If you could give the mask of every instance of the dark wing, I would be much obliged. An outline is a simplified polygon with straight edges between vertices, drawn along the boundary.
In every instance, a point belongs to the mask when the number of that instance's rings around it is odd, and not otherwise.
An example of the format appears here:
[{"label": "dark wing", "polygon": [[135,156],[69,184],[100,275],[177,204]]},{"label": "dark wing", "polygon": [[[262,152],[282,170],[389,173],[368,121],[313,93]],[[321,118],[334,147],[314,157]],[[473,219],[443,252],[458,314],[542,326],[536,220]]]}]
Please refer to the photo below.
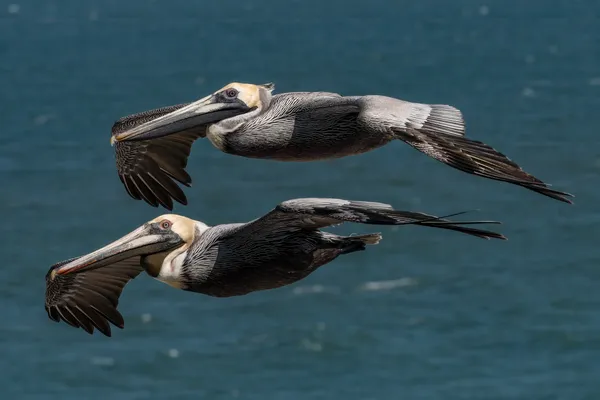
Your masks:
[{"label": "dark wing", "polygon": [[72,259],[61,262],[52,266],[46,276],[46,291],[45,308],[50,319],[60,323],[60,319],[73,327],[82,328],[91,335],[95,328],[108,337],[112,335],[109,322],[120,328],[124,328],[124,319],[117,309],[119,298],[125,285],[142,271],[139,257],[133,257],[101,268],[68,274],[59,274],[53,273],[56,269],[76,259]]},{"label": "dark wing", "polygon": [[[241,230],[249,234],[253,231],[282,229],[286,230],[303,229],[316,229],[348,222],[376,225],[404,225],[411,224],[453,230],[487,239],[491,238],[506,239],[503,235],[494,232],[467,227],[462,225],[485,224],[499,224],[499,222],[491,221],[450,221],[444,218],[417,212],[401,211],[393,209],[392,206],[383,203],[324,198],[300,198],[283,202],[266,215],[245,225]],[[452,214],[457,215],[462,213]]]},{"label": "dark wing", "polygon": [[[385,123],[386,127],[394,136],[427,155],[447,165],[467,173],[494,180],[515,184],[549,197],[568,203],[573,203],[567,197],[575,197],[568,193],[551,189],[549,185],[532,175],[524,171],[521,167],[506,156],[490,146],[482,142],[469,139],[465,137],[465,126],[462,113],[454,107],[446,105],[432,105],[406,102],[401,100],[378,96],[365,96],[362,105],[384,119],[388,115],[392,116],[396,123]],[[375,119],[368,119],[371,123]]]},{"label": "dark wing", "polygon": [[[201,126],[196,128],[163,137],[145,141],[115,142],[115,147],[117,171],[122,182],[130,196],[138,200],[142,200],[155,207],[161,205],[170,211],[173,207],[173,200],[186,205],[187,199],[183,191],[175,181],[189,187],[192,181],[190,175],[185,171],[193,142],[198,138],[205,136],[205,127]],[[181,104],[147,111],[121,118],[112,126],[112,136],[124,132],[144,123],[167,114],[188,104]]]}]

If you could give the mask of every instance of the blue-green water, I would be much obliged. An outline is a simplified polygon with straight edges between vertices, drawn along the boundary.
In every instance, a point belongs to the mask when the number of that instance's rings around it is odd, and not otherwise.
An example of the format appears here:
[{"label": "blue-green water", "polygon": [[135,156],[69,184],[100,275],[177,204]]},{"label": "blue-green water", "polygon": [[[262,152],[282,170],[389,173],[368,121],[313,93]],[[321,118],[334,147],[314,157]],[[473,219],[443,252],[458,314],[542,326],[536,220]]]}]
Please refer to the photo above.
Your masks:
[{"label": "blue-green water", "polygon": [[[496,1],[446,0],[402,1],[296,1],[2,0],[0,4],[0,181],[2,277],[0,281],[1,326],[0,391],[2,399],[327,399],[370,400],[407,399],[600,399],[600,250],[598,246],[600,151],[600,4],[595,0]],[[295,197],[324,196],[388,202],[399,208],[440,214],[480,208],[470,217],[501,220],[509,242],[489,241],[426,228],[385,229],[381,245],[337,260],[294,286],[232,299],[217,299],[178,291],[142,275],[127,287],[120,301],[127,328],[108,338],[50,322],[44,311],[44,276],[51,263],[96,249],[163,212],[128,198],[116,174],[109,138],[112,122],[122,115],[160,106],[194,100],[232,81],[277,83],[277,91],[322,90],[348,94],[383,94],[420,102],[454,104],[465,113],[468,135],[497,147],[534,174],[577,196],[572,207],[512,186],[459,173],[399,143],[359,156],[334,161],[296,164],[244,159],[222,154],[205,141],[195,143],[189,167],[195,186],[187,191],[190,205],[174,211],[213,224],[254,219],[281,201]],[[355,225],[340,228],[345,232],[369,232],[374,228]]]}]

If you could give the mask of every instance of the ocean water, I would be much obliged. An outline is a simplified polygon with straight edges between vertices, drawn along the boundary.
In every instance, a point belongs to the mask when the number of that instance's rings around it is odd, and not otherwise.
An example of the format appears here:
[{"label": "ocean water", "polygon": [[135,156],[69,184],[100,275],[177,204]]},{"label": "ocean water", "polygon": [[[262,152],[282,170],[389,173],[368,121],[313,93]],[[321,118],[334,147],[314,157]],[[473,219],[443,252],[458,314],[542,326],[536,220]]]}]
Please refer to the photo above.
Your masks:
[{"label": "ocean water", "polygon": [[[600,247],[597,243],[600,199],[600,5],[596,0],[494,1],[455,0],[391,1],[332,0],[328,1],[48,0],[0,0],[0,183],[2,276],[0,280],[0,392],[5,399],[336,399],[359,400],[418,399],[536,399],[595,400],[600,398]],[[486,241],[449,232],[409,226],[396,229],[351,225],[337,229],[343,232],[383,231],[384,241],[367,251],[340,258],[294,286],[224,300],[178,291],[142,275],[127,286],[119,304],[127,325],[108,338],[50,322],[44,311],[44,276],[52,263],[96,249],[164,212],[128,197],[117,176],[109,140],[111,124],[122,115],[199,98],[232,81],[276,84],[277,92],[323,90],[349,95],[382,94],[419,102],[453,104],[464,112],[469,136],[493,145],[537,176],[577,196],[571,206],[514,186],[462,174],[397,142],[365,155],[315,163],[282,163],[229,156],[198,140],[188,166],[195,186],[187,191],[189,207],[176,206],[175,212],[212,224],[251,220],[288,198],[317,196],[386,202],[403,209],[439,214],[476,209],[469,217],[500,220],[508,241]]]}]

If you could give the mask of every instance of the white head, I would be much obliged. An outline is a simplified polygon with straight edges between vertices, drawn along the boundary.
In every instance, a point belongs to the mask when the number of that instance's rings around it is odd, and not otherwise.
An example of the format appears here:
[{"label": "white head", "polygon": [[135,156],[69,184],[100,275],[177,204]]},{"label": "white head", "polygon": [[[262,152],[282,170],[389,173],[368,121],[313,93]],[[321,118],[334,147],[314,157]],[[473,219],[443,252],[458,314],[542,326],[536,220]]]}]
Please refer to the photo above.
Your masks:
[{"label": "white head", "polygon": [[194,241],[196,221],[180,215],[174,214],[165,214],[148,221],[148,224],[153,225],[164,231],[170,231],[175,234],[178,235],[185,244],[189,244]]}]

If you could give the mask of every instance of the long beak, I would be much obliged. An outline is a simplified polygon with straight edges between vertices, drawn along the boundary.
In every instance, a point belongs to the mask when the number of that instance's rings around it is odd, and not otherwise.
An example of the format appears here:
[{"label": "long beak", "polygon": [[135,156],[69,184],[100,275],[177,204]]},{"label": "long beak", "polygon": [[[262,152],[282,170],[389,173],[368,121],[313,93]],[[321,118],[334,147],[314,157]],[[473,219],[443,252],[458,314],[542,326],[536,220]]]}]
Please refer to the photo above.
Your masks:
[{"label": "long beak", "polygon": [[132,232],[100,249],[86,255],[80,257],[54,270],[56,274],[67,274],[85,269],[95,269],[118,262],[131,257],[152,254],[164,251],[177,246],[184,242],[177,234],[170,232],[161,233],[151,229],[150,225],[146,224]]},{"label": "long beak", "polygon": [[227,102],[219,102],[215,95],[210,95],[204,98],[163,116],[140,125],[128,131],[123,132],[111,137],[111,144],[121,141],[146,140],[165,136],[198,126],[212,124],[228,118],[248,112],[250,109],[246,104],[241,101]]}]

